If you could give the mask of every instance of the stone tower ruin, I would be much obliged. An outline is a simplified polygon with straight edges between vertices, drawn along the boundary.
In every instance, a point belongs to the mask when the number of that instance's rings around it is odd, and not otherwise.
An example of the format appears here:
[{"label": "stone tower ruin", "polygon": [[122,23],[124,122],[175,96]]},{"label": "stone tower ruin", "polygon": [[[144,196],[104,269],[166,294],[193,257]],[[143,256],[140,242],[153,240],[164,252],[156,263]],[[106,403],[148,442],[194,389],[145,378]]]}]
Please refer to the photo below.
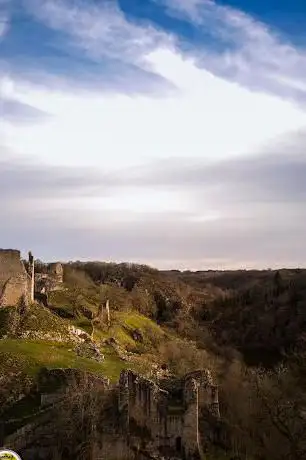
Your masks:
[{"label": "stone tower ruin", "polygon": [[50,263],[49,266],[49,273],[52,277],[56,283],[61,284],[63,283],[63,267],[61,263],[59,262],[55,262],[57,263]]},{"label": "stone tower ruin", "polygon": [[182,379],[167,379],[159,385],[134,373],[130,370],[123,370],[121,374],[119,384],[119,411],[121,415],[122,430],[129,436],[130,447],[136,446],[139,441],[147,453],[163,455],[170,458],[171,456],[187,459],[202,458],[203,446],[204,441],[201,437],[200,421],[204,414],[216,421],[220,419],[217,387],[213,383],[209,370],[203,370],[189,373]]},{"label": "stone tower ruin", "polygon": [[13,306],[17,305],[22,301],[27,303],[33,301],[34,297],[33,289],[34,271],[34,259],[33,263],[32,275],[28,273],[21,259],[21,254],[19,250],[11,249],[0,249],[0,307]]},{"label": "stone tower ruin", "polygon": [[34,289],[35,279],[35,263],[34,258],[31,252],[29,252],[28,255],[28,273],[30,277],[30,301],[33,302],[34,302],[34,293],[35,287]]},{"label": "stone tower ruin", "polygon": [[54,263],[51,263],[45,266],[45,271],[35,273],[35,292],[38,296],[38,294],[46,294],[56,290],[61,290],[63,287],[64,270],[62,264],[58,262]]}]

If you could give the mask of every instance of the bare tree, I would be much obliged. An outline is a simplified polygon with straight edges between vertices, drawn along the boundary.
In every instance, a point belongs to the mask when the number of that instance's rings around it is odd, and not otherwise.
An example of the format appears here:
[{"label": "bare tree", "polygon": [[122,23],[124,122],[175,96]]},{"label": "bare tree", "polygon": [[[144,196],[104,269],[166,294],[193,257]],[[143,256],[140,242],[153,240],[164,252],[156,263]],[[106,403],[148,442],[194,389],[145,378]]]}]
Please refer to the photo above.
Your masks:
[{"label": "bare tree", "polygon": [[55,438],[57,441],[57,455],[65,457],[65,459],[92,460],[96,458],[95,452],[102,438],[101,434],[105,427],[116,423],[116,419],[114,416],[114,392],[111,387],[106,387],[102,382],[85,373],[78,381],[75,379],[71,382],[63,399],[54,409],[55,425]]}]

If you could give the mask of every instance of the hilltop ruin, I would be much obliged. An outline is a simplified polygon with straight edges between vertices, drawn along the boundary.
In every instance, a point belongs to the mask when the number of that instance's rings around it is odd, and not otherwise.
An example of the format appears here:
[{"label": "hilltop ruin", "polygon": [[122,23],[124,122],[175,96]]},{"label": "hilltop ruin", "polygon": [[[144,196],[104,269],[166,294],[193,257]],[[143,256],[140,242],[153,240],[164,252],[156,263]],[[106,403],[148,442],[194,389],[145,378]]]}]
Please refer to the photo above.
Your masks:
[{"label": "hilltop ruin", "polygon": [[63,267],[61,263],[52,263],[47,266],[45,273],[36,273],[35,266],[35,261],[30,251],[28,261],[24,263],[21,258],[21,251],[14,249],[0,249],[0,307],[15,306],[23,303],[26,305],[34,301],[36,293],[45,293],[62,288],[63,278]]},{"label": "hilltop ruin", "polygon": [[35,272],[34,278],[35,280],[35,293],[40,293],[44,294],[52,291],[62,289],[63,279],[63,267],[61,263],[57,262],[55,263],[51,263],[44,268],[46,269],[42,272]]},{"label": "hilltop ruin", "polygon": [[[27,303],[34,300],[34,282],[33,275],[31,276],[27,271],[21,259],[21,255],[19,250],[11,249],[0,249],[0,307],[12,306],[17,305],[21,302]],[[30,268],[33,273],[31,261],[29,261]]]}]

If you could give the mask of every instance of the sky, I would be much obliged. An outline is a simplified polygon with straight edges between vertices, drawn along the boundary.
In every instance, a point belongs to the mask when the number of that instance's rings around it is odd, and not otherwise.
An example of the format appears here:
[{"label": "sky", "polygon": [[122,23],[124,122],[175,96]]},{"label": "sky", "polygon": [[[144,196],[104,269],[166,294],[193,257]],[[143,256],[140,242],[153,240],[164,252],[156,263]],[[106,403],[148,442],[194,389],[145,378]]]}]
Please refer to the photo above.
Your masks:
[{"label": "sky", "polygon": [[35,257],[44,260],[81,260],[126,261],[146,264],[162,269],[196,270],[301,267],[306,265],[306,4],[303,0],[109,0],[0,0],[0,247],[32,251]]}]

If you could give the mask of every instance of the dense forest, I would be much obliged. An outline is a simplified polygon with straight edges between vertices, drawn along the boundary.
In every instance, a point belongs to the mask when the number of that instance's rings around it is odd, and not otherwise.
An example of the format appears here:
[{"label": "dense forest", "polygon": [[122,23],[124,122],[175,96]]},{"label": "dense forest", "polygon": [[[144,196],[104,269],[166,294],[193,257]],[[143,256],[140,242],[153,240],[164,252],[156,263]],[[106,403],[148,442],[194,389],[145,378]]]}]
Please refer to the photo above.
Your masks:
[{"label": "dense forest", "polygon": [[[119,300],[122,290],[127,290],[134,306],[159,324],[172,328],[180,335],[196,342],[197,348],[206,352],[195,357],[188,356],[191,351],[185,348],[175,351],[168,348],[168,360],[175,359],[185,370],[187,361],[212,367],[219,382],[224,431],[227,440],[222,448],[236,452],[237,458],[264,459],[306,459],[306,411],[305,376],[306,338],[305,334],[306,316],[306,270],[222,271],[207,271],[191,272],[169,271],[160,272],[149,267],[128,264],[84,263],[75,262],[68,265],[66,271],[68,277],[74,270],[84,273],[94,282],[111,283]],[[145,293],[149,291],[151,303]]]}]

